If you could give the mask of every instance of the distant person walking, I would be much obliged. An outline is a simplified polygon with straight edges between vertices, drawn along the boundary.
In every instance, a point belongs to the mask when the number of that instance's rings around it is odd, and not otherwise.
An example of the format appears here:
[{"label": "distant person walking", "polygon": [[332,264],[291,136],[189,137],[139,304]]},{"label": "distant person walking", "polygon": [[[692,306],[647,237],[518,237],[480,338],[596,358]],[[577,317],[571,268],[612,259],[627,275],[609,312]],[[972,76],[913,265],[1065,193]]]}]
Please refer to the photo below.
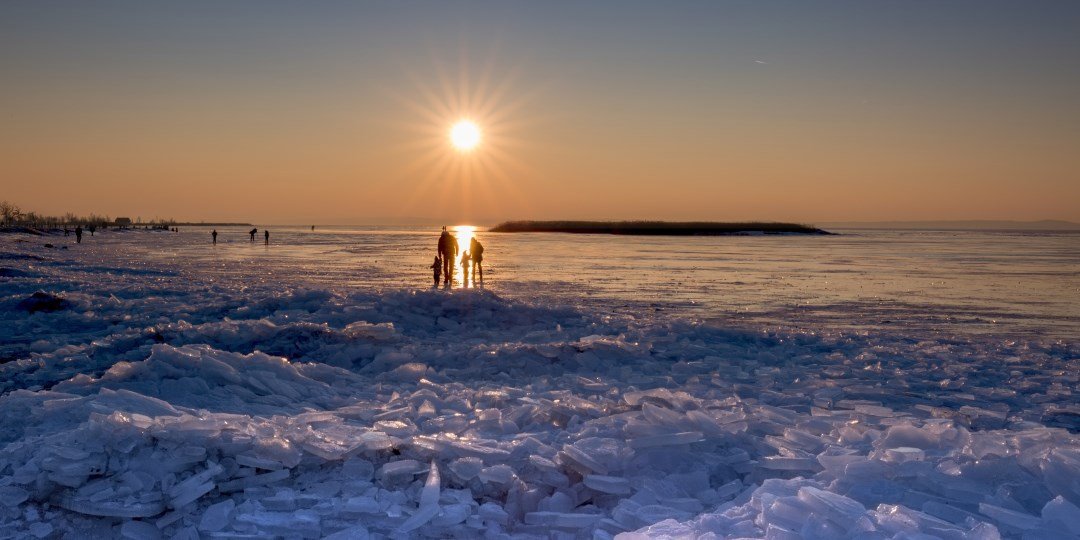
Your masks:
[{"label": "distant person walking", "polygon": [[460,264],[462,268],[463,278],[463,286],[467,288],[469,285],[469,270],[471,259],[469,251],[465,251],[462,255],[461,259]]},{"label": "distant person walking", "polygon": [[479,282],[483,283],[483,271],[482,266],[484,247],[475,236],[471,239],[470,244],[469,252],[471,255],[474,284],[479,278]]},{"label": "distant person walking", "polygon": [[443,273],[444,283],[449,284],[452,280],[454,269],[454,262],[457,256],[459,247],[456,238],[448,232],[446,226],[443,226],[441,234],[438,243],[438,253],[443,263]]},{"label": "distant person walking", "polygon": [[217,241],[218,233],[215,228],[211,233],[213,246],[214,245],[216,245]]},{"label": "distant person walking", "polygon": [[442,262],[439,256],[435,256],[433,264],[429,267],[434,270],[433,271],[434,286],[437,287],[439,283],[441,275],[442,267]]},{"label": "distant person walking", "polygon": [[265,245],[268,245],[269,242],[269,238],[270,234],[268,230],[264,230],[264,241]]},{"label": "distant person walking", "polygon": [[96,228],[96,226],[92,224],[88,227],[89,232],[93,238]]},{"label": "distant person walking", "polygon": [[77,241],[77,243],[81,243],[82,236],[83,232],[83,230],[81,226],[77,226],[75,230],[76,237]]},{"label": "distant person walking", "polygon": [[254,228],[249,231],[250,239],[251,242],[254,242],[255,235],[258,231],[257,228]]}]

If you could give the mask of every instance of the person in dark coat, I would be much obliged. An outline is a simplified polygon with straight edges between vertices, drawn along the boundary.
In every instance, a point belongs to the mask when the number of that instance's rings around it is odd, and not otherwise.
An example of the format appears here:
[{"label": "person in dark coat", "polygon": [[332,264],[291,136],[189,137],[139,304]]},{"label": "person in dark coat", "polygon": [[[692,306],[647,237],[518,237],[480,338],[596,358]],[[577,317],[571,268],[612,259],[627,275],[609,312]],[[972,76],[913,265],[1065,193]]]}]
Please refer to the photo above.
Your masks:
[{"label": "person in dark coat", "polygon": [[77,226],[75,230],[76,237],[77,241],[77,243],[81,243],[82,236],[83,232],[83,230],[81,226]]},{"label": "person in dark coat", "polygon": [[483,269],[482,267],[484,247],[474,235],[470,242],[469,252],[471,256],[473,277],[474,283],[483,281]]},{"label": "person in dark coat", "polygon": [[216,246],[218,233],[215,228],[211,233],[212,239],[212,243]]},{"label": "person in dark coat", "polygon": [[269,236],[270,234],[268,230],[264,230],[264,239],[265,245],[268,245],[269,241]]},{"label": "person in dark coat", "polygon": [[451,283],[453,277],[454,267],[454,262],[457,256],[459,247],[456,238],[451,235],[444,226],[438,242],[438,252],[443,264],[443,275],[445,284]]}]

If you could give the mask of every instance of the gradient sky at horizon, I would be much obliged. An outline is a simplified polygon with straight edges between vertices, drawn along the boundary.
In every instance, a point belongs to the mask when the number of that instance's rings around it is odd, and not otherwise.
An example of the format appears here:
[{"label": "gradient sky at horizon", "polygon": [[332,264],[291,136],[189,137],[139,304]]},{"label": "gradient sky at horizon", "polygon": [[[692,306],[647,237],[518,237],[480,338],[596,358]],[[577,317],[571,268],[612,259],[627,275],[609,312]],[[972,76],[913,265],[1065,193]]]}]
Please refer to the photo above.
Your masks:
[{"label": "gradient sky at horizon", "polygon": [[[487,224],[504,219],[611,219],[832,221],[974,219],[1080,219],[1080,3],[976,1],[716,2],[262,2],[13,1],[0,3],[0,197],[43,214],[70,212],[194,220],[231,220],[265,223],[368,223],[409,219]],[[456,153],[446,135],[457,119],[472,118],[483,131],[482,144],[471,153]]]}]

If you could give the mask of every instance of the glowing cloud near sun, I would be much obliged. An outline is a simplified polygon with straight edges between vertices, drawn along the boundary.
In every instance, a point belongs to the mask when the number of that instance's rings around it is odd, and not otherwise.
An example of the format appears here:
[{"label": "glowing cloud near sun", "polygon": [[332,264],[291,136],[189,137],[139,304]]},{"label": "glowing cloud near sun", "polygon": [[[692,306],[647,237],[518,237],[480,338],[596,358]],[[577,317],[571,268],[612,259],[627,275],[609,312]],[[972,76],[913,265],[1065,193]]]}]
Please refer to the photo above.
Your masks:
[{"label": "glowing cloud near sun", "polygon": [[450,136],[451,142],[455,148],[461,151],[469,151],[473,149],[480,143],[481,137],[481,133],[479,128],[474,122],[467,120],[462,120],[455,124],[450,131]]}]

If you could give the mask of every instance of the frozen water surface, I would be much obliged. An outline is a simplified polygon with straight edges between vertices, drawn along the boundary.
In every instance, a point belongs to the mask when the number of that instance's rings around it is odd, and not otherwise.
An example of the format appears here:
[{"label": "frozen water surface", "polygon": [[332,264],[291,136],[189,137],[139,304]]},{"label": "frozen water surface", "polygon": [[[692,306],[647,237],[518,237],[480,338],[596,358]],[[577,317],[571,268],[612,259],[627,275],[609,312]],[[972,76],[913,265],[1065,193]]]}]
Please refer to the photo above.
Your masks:
[{"label": "frozen water surface", "polygon": [[242,232],[222,229],[218,247],[209,247],[207,230],[192,227],[179,233],[105,232],[67,249],[44,248],[42,238],[0,235],[0,538],[320,538],[486,537],[559,538],[1067,538],[1080,536],[1080,457],[1078,236],[1065,234],[865,232],[837,237],[618,238],[545,235],[486,236],[486,289],[426,289],[434,235],[424,231],[271,229],[272,246],[250,245]]}]

